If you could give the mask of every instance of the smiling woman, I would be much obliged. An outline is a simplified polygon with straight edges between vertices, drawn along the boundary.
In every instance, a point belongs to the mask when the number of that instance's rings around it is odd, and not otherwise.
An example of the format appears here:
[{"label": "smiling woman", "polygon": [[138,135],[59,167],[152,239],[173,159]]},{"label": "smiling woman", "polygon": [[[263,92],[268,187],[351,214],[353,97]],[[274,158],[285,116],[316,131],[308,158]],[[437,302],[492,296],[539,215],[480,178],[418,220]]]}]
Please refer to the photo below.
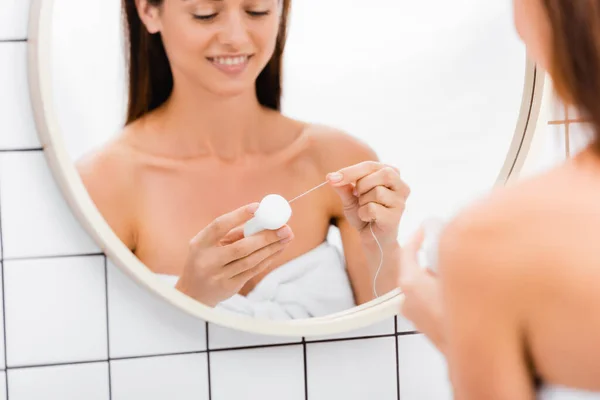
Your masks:
[{"label": "smiling woman", "polygon": [[[372,7],[377,23],[364,19],[364,3],[345,0],[302,0],[290,5],[290,0],[113,0],[82,5],[79,0],[34,1],[31,39],[32,93],[40,134],[56,174],[77,215],[113,261],[161,297],[203,319],[231,327],[275,335],[321,335],[363,326],[397,313],[401,298],[397,283],[400,243],[426,215],[449,215],[473,195],[515,175],[522,164],[536,121],[541,78],[509,32],[512,27],[510,7],[483,5],[478,0],[435,1],[444,17],[425,25],[419,21],[431,17],[430,6],[383,0]],[[269,194],[288,202],[291,213],[286,225],[255,231],[243,227],[263,212],[255,209]]]},{"label": "smiling woman", "polygon": [[[281,93],[281,61],[285,40],[289,0],[262,0],[232,4],[227,1],[205,0],[201,1],[145,0],[140,2],[124,0],[123,5],[127,26],[130,66],[129,71],[130,87],[129,123],[165,102],[171,94],[173,87],[173,77],[179,75],[182,84],[198,85],[215,94],[232,95],[245,90],[255,82],[259,103],[270,108],[279,109]],[[228,35],[226,47],[220,40],[224,35]]]},{"label": "smiling woman", "polygon": [[[123,3],[127,21],[129,52],[129,99],[126,128],[113,141],[85,155],[76,164],[90,196],[120,238],[152,271],[177,281],[176,288],[204,304],[270,318],[316,317],[338,312],[373,299],[372,276],[381,256],[370,238],[362,232],[366,222],[351,215],[351,199],[332,190],[319,192],[294,205],[294,212],[302,216],[275,232],[264,231],[251,238],[241,238],[234,229],[252,216],[246,207],[272,190],[290,198],[299,189],[320,183],[329,172],[361,162],[377,160],[370,148],[346,134],[324,126],[314,126],[280,114],[281,72],[289,0],[240,1],[127,0]],[[397,241],[398,224],[409,191],[397,173],[382,175],[386,167],[378,163],[344,184],[350,187],[364,177],[365,205],[370,209],[377,203],[383,211],[363,218],[377,218],[377,235],[390,237],[383,252],[388,267],[378,292],[384,293],[393,290],[399,249]],[[330,223],[338,225],[342,238],[348,274],[337,250],[325,243]],[[286,305],[275,299],[267,284],[282,292],[286,285],[302,294]],[[336,291],[314,293],[316,282]],[[345,151],[326,157],[334,144]],[[252,185],[231,187],[232,182],[252,181]]]}]

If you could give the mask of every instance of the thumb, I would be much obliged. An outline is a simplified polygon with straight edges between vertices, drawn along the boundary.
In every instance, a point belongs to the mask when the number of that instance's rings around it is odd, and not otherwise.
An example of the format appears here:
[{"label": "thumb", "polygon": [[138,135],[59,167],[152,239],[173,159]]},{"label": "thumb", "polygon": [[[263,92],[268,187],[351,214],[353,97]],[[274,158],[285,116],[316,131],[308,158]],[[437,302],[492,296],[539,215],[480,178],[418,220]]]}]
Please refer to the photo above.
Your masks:
[{"label": "thumb", "polygon": [[[349,209],[353,208],[358,205],[358,198],[353,194],[354,186],[351,184],[340,186],[332,186],[335,191],[341,199],[344,209]],[[329,181],[331,184],[332,182],[330,179]]]},{"label": "thumb", "polygon": [[404,247],[403,246],[402,253],[401,270],[400,274],[405,277],[408,276],[412,276],[416,271],[420,270],[420,267],[418,259],[418,253],[423,243],[425,236],[424,228],[420,227],[417,231]]},{"label": "thumb", "polygon": [[339,187],[334,187],[334,189],[341,199],[345,210],[352,209],[358,206],[358,198],[353,194],[354,186],[350,184]]},{"label": "thumb", "polygon": [[238,241],[244,238],[244,225],[241,225],[229,231],[220,241],[218,245],[223,246],[229,245]]}]

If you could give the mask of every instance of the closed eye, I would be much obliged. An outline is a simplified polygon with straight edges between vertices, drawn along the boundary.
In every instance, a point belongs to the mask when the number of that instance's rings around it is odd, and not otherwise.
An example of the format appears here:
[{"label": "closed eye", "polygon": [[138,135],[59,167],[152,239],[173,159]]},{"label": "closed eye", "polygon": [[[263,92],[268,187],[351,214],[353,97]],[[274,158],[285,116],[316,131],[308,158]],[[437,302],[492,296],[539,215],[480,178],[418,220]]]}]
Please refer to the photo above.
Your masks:
[{"label": "closed eye", "polygon": [[[193,18],[198,20],[207,21],[214,19],[218,14],[219,13],[212,13],[214,14],[205,15],[201,15],[193,14]],[[247,14],[254,17],[259,17],[266,16],[270,14],[269,10],[265,11],[247,11]]]},{"label": "closed eye", "polygon": [[213,13],[215,14],[205,15],[198,15],[194,14],[193,17],[194,19],[206,21],[214,19],[217,15],[217,13]]},{"label": "closed eye", "polygon": [[266,10],[268,11],[247,11],[248,14],[255,17],[266,16],[270,14],[270,11]]}]

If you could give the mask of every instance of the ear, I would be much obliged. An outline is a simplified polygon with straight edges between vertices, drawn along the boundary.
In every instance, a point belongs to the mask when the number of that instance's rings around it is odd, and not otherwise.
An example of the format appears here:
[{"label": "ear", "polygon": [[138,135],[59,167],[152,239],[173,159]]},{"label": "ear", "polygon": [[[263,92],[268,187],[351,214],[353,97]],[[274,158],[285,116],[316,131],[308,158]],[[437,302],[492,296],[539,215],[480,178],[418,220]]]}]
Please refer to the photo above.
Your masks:
[{"label": "ear", "polygon": [[148,0],[135,0],[138,14],[142,22],[150,34],[155,34],[161,30],[160,11],[160,5],[154,5]]}]

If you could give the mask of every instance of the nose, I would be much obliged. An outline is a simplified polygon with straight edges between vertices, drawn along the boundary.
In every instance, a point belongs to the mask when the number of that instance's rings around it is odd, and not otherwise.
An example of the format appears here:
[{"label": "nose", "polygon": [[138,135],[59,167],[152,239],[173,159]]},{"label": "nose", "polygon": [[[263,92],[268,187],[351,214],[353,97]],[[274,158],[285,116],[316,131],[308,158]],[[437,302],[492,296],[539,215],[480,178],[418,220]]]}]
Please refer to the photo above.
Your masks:
[{"label": "nose", "polygon": [[240,12],[230,12],[225,19],[220,34],[220,40],[223,44],[238,48],[245,44],[248,40],[248,33],[246,24]]}]

